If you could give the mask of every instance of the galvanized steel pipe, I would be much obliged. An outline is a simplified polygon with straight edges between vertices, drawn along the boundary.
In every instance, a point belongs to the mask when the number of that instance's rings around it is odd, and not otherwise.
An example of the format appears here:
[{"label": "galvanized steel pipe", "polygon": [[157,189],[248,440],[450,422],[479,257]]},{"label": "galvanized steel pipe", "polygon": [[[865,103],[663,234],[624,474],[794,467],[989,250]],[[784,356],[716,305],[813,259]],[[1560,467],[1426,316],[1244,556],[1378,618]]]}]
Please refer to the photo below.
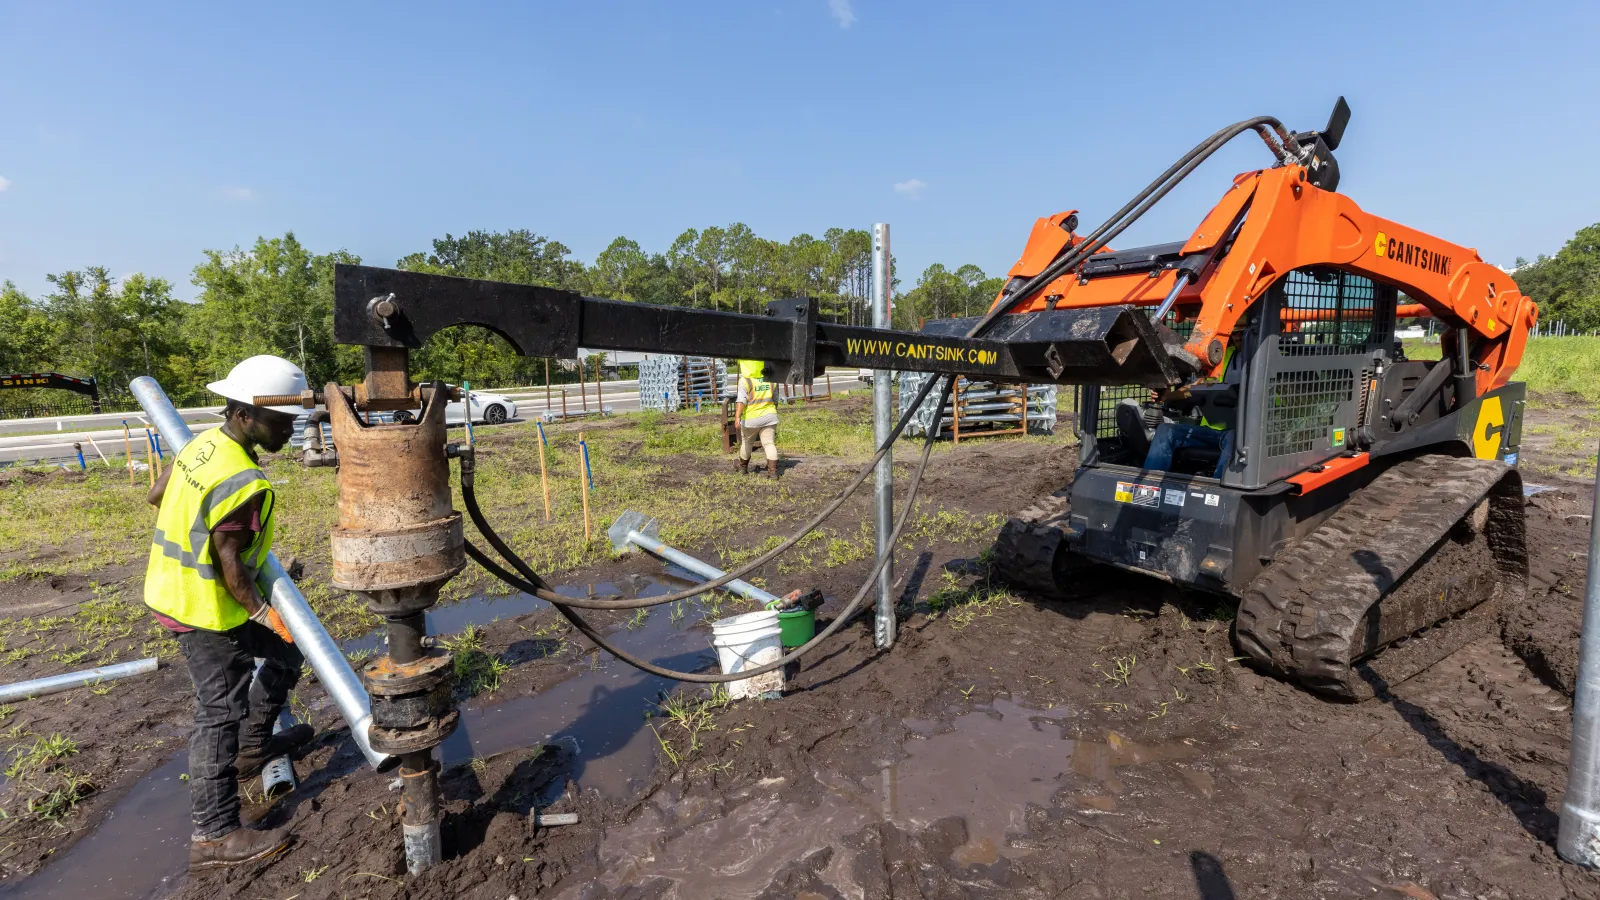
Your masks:
[{"label": "galvanized steel pipe", "polygon": [[135,661],[36,679],[0,686],[0,702],[8,702],[52,694],[71,689],[155,671],[158,667],[158,658],[152,657]]},{"label": "galvanized steel pipe", "polygon": [[[625,551],[631,544],[709,581],[723,577],[726,572],[661,542],[656,536],[656,522],[637,512],[627,510],[608,530],[608,535],[617,551]],[[781,598],[736,578],[720,588],[765,605],[778,603]]]},{"label": "galvanized steel pipe", "polygon": [[[874,328],[886,329],[890,327],[890,299],[892,280],[889,224],[878,223],[873,226],[872,261],[872,315]],[[890,538],[893,522],[892,449],[882,456],[876,467],[874,501],[877,558],[887,560],[892,553]],[[895,605],[892,594],[893,573],[891,560],[883,565],[878,586],[874,623],[875,644],[880,650],[892,647],[896,637]],[[875,445],[882,446],[888,441],[894,425],[892,406],[892,373],[882,368],[876,368],[873,377],[873,420]]]},{"label": "galvanized steel pipe", "polygon": [[[371,749],[368,734],[371,718],[370,698],[339,648],[329,635],[275,555],[271,553],[258,575],[258,581],[316,675],[350,728],[355,742],[370,764],[382,772],[394,767],[399,760]],[[130,391],[176,453],[194,436],[157,381],[146,375],[131,381]]]},{"label": "galvanized steel pipe", "polygon": [[1563,859],[1591,868],[1600,868],[1600,473],[1597,474],[1586,575],[1585,602],[1580,635],[1579,660],[1574,696],[1568,779],[1560,816],[1557,850]]}]

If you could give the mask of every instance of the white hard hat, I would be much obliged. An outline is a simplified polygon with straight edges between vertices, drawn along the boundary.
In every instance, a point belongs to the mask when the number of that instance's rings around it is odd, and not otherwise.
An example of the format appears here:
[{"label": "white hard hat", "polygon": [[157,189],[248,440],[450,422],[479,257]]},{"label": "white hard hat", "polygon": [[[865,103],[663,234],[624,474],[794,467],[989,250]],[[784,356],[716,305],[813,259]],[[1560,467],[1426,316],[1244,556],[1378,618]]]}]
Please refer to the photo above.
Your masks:
[{"label": "white hard hat", "polygon": [[[275,395],[298,395],[307,389],[307,379],[300,368],[287,360],[273,355],[258,355],[242,361],[233,368],[225,379],[210,383],[207,388],[221,396],[247,404],[253,404],[253,397]],[[300,404],[267,406],[263,408],[290,414],[297,414],[304,411]]]}]

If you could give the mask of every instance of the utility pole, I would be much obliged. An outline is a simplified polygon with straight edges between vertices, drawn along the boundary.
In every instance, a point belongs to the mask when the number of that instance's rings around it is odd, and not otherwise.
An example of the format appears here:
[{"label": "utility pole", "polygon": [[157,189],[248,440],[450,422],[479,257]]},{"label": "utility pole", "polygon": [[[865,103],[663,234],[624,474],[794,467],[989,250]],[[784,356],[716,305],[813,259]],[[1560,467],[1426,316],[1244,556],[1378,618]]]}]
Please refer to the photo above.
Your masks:
[{"label": "utility pole", "polygon": [[[892,283],[889,224],[879,223],[873,226],[872,260],[873,264],[872,296],[873,326],[882,329],[890,328],[890,300]],[[893,550],[890,541],[893,520],[892,451],[884,454],[876,468],[875,495],[876,546],[879,559],[887,558]],[[896,636],[895,604],[892,594],[893,575],[892,564],[886,564],[881,572],[875,609],[874,642],[879,649],[888,649],[894,644]],[[893,426],[891,371],[876,367],[873,378],[874,444],[879,447],[888,439]]]}]

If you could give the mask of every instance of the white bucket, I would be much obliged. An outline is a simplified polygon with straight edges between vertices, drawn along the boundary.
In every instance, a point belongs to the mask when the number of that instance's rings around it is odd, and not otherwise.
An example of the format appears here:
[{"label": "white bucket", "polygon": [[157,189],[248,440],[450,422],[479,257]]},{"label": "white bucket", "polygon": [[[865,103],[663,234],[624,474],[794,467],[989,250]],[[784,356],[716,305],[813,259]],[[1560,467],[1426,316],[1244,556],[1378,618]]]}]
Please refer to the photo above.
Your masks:
[{"label": "white bucket", "polygon": [[[773,662],[782,657],[781,634],[777,611],[763,610],[722,619],[712,623],[712,643],[718,653],[721,670],[724,674],[733,674]],[[759,696],[767,692],[782,692],[785,682],[783,670],[779,669],[754,677],[726,683],[731,699]]]}]

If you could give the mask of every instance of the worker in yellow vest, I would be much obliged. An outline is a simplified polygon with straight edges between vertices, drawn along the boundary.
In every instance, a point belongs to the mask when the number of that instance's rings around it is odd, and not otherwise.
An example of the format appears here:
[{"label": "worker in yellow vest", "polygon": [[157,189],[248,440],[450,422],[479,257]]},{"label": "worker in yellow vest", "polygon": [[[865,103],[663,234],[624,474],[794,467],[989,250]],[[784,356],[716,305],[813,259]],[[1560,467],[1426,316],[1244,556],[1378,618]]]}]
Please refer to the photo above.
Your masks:
[{"label": "worker in yellow vest", "polygon": [[175,634],[194,683],[196,707],[189,753],[189,785],[193,826],[188,866],[193,871],[252,862],[283,852],[292,838],[287,828],[264,830],[241,827],[238,781],[258,775],[267,761],[299,749],[313,737],[313,729],[303,723],[273,735],[273,726],[300,676],[303,659],[287,629],[255,580],[272,547],[276,509],[274,490],[259,465],[256,450],[280,451],[292,435],[298,406],[255,407],[255,396],[297,394],[306,389],[306,378],[298,367],[276,356],[258,356],[245,360],[209,389],[227,399],[222,426],[202,432],[183,447],[152,489],[148,500],[159,509],[145,580],[145,602],[161,625]]},{"label": "worker in yellow vest", "polygon": [[759,439],[764,450],[769,478],[777,479],[779,467],[775,436],[778,419],[776,406],[773,400],[773,385],[764,379],[764,363],[756,360],[738,360],[740,373],[736,398],[735,426],[740,437],[738,472],[748,475],[753,440]]}]

